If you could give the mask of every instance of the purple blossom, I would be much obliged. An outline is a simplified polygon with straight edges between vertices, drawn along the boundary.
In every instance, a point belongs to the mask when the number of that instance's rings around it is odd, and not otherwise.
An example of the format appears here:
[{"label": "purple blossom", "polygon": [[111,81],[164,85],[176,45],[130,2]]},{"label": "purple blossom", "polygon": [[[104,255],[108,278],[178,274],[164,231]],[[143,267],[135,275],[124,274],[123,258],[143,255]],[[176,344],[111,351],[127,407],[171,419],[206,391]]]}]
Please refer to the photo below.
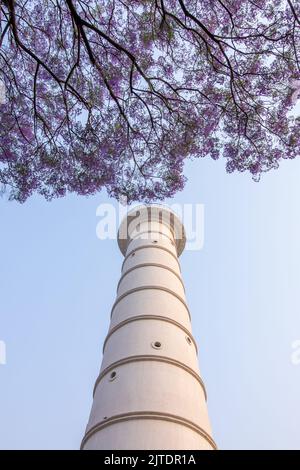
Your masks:
[{"label": "purple blossom", "polygon": [[149,201],[173,196],[185,186],[183,171],[185,159],[205,157],[226,159],[226,172],[246,171],[256,180],[265,172],[278,167],[281,158],[297,158],[300,147],[300,123],[291,113],[300,93],[299,49],[300,45],[300,3],[275,0],[234,0],[224,3],[216,0],[174,1],[104,0],[100,5],[94,0],[84,3],[77,0],[55,1],[20,0],[0,3],[0,18],[0,83],[5,87],[5,103],[0,103],[0,183],[10,187],[10,198],[23,202],[36,191],[47,199],[64,196],[68,192],[87,195],[106,189],[111,196],[118,198],[126,194],[129,199]]}]

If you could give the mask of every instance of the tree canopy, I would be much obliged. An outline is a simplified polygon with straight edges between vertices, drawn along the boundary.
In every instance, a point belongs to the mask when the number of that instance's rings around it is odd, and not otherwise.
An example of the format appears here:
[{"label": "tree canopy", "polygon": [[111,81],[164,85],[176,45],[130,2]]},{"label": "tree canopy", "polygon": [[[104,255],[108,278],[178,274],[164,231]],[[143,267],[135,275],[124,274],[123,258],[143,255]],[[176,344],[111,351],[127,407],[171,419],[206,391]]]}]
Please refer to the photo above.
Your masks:
[{"label": "tree canopy", "polygon": [[225,159],[227,172],[246,171],[257,181],[262,173],[278,167],[280,159],[298,157],[300,144],[300,122],[291,112],[300,93],[300,3],[289,0],[0,0],[0,84],[3,90],[0,106],[0,182],[8,188],[11,198],[22,202],[36,192],[49,199],[71,192],[79,194],[93,194],[104,188],[114,197],[127,196],[129,200],[154,200],[172,196],[185,185],[184,163],[187,158],[211,157]]}]

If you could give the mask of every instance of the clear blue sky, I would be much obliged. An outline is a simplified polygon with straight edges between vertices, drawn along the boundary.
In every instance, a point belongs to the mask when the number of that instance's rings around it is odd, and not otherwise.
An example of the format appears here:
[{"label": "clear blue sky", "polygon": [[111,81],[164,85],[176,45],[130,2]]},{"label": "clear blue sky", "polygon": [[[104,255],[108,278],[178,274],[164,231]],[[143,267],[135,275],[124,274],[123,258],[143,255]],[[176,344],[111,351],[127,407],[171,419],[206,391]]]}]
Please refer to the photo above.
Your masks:
[{"label": "clear blue sky", "polygon": [[[293,365],[291,359],[293,341],[300,339],[300,210],[300,161],[283,162],[279,170],[265,175],[258,185],[245,174],[226,175],[223,161],[215,162],[205,159],[188,163],[186,170],[189,180],[184,191],[168,202],[205,204],[205,244],[201,251],[183,253],[181,263],[193,325],[193,332],[198,342],[201,371],[208,391],[208,405],[215,439],[220,449],[300,449],[300,365]],[[0,317],[0,340],[5,341],[7,350],[7,365],[0,365],[0,449],[77,449],[82,438],[92,402],[92,388],[100,366],[102,344],[109,325],[109,314],[115,295],[122,259],[115,241],[100,241],[96,236],[96,209],[100,203],[109,202],[104,192],[95,197],[89,198],[71,196],[48,203],[36,196],[23,205],[0,200],[1,290]]]}]

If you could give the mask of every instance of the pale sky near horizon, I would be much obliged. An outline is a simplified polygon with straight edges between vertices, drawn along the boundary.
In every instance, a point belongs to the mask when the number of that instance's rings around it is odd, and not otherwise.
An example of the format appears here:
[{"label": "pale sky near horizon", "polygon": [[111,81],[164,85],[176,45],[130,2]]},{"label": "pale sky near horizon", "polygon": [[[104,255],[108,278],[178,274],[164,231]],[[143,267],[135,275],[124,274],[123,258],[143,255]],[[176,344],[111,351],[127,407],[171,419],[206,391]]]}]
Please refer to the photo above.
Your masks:
[{"label": "pale sky near horizon", "polygon": [[[215,439],[220,449],[300,449],[300,363],[292,362],[293,344],[300,339],[300,210],[300,160],[282,162],[280,168],[263,176],[260,183],[254,183],[248,174],[225,174],[224,162],[205,159],[187,163],[186,172],[189,179],[185,189],[167,203],[188,203],[205,205],[203,250],[184,252],[180,259],[192,319],[193,333],[198,343],[200,367],[208,394],[208,407]],[[0,199],[0,230],[1,256],[0,283],[1,294],[0,315],[0,340],[6,343],[6,365],[0,365],[0,449],[78,449],[87,423],[92,401],[92,388],[100,366],[102,344],[108,329],[110,309],[114,301],[122,260],[116,240],[99,240],[96,236],[97,217],[96,211],[99,204],[111,202],[104,192],[91,198],[71,196],[49,203],[35,196],[22,205]]]}]

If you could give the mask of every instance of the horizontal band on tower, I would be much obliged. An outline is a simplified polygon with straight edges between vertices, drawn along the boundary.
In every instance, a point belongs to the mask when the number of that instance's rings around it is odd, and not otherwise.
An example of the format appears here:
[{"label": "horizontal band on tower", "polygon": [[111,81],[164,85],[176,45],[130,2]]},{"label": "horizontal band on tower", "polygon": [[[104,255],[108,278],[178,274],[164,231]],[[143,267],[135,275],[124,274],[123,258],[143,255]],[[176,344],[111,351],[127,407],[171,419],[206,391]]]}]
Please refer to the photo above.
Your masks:
[{"label": "horizontal band on tower", "polygon": [[178,299],[184,306],[186,309],[189,316],[189,318],[191,318],[190,314],[189,309],[184,299],[181,297],[175,292],[170,289],[167,288],[162,286],[157,286],[149,285],[151,286],[146,285],[148,286],[142,286],[131,289],[125,292],[118,297],[113,305],[112,309],[111,310],[111,319],[113,315],[113,312],[116,306],[122,299],[131,294],[137,292],[144,290],[160,290],[168,293],[172,295]]},{"label": "horizontal band on tower", "polygon": [[89,438],[99,431],[108,426],[118,423],[131,420],[142,420],[142,419],[166,421],[178,424],[187,427],[191,429],[197,433],[208,442],[212,449],[217,450],[216,444],[212,437],[202,428],[197,424],[187,419],[180,416],[171,414],[152,411],[136,411],[132,412],[124,413],[113,416],[101,421],[92,427],[85,435],[82,441],[80,449],[82,450],[85,444]]},{"label": "horizontal band on tower", "polygon": [[171,318],[163,316],[155,315],[137,315],[139,316],[130,317],[127,319],[121,322],[114,327],[110,330],[109,331],[104,342],[103,347],[103,355],[106,343],[110,337],[113,333],[127,324],[137,321],[142,320],[155,320],[167,322],[176,326],[179,328],[190,337],[193,343],[196,350],[197,355],[198,354],[198,350],[196,342],[192,335],[190,331],[181,324]]},{"label": "horizontal band on tower", "polygon": [[165,251],[171,255],[177,262],[179,269],[181,272],[180,265],[178,259],[178,258],[172,251],[165,247],[154,244],[148,244],[146,245],[139,246],[136,248],[131,250],[125,257],[122,264],[121,270],[123,270],[124,265],[128,258],[134,253],[142,249],[152,248],[159,249]]},{"label": "horizontal band on tower", "polygon": [[150,361],[167,363],[175,366],[180,368],[184,370],[195,378],[198,382],[202,388],[204,395],[206,401],[207,399],[207,395],[204,383],[198,373],[195,372],[192,368],[181,362],[175,359],[169,357],[156,355],[136,355],[132,356],[129,356],[114,362],[108,366],[101,372],[96,380],[93,391],[93,398],[97,387],[102,378],[113,369],[120,366],[130,363],[135,362],[139,362]]},{"label": "horizontal band on tower", "polygon": [[[130,237],[130,242],[128,243],[128,247],[132,241],[137,240],[139,239],[140,235],[147,233],[159,234],[164,236],[170,240],[174,245],[175,247],[174,235],[172,238],[163,232],[162,231],[154,230],[144,230],[146,231],[138,232],[137,231],[137,235],[133,237]],[[145,239],[147,239],[146,237]],[[150,237],[149,239],[151,239]]]},{"label": "horizontal band on tower", "polygon": [[181,277],[176,271],[169,267],[163,264],[155,263],[142,263],[134,266],[130,268],[122,274],[117,286],[117,292],[118,290],[121,282],[124,278],[126,275],[135,270],[142,267],[158,267],[167,270],[175,275],[178,279],[182,285],[184,292],[185,290],[185,289],[183,281]]}]

